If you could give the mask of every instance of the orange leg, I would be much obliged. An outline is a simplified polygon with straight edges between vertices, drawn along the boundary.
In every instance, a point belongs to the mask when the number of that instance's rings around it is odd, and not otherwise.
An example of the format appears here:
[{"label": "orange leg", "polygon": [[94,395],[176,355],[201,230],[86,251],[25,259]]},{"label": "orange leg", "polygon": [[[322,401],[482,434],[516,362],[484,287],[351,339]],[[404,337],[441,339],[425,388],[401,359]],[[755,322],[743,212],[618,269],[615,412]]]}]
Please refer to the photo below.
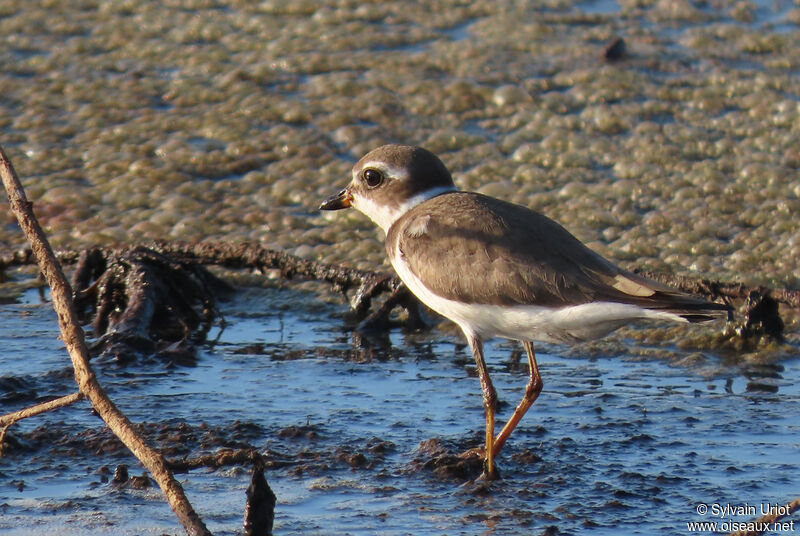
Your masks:
[{"label": "orange leg", "polygon": [[483,403],[485,410],[486,427],[485,432],[485,461],[483,477],[488,480],[492,480],[497,478],[494,462],[494,457],[496,453],[494,434],[494,419],[497,400],[497,396],[487,369],[484,358],[482,341],[476,335],[466,334],[469,345],[475,359],[477,371],[481,386],[483,397]]},{"label": "orange leg", "polygon": [[523,416],[535,401],[542,390],[543,384],[540,376],[532,342],[526,341],[522,341],[527,354],[529,367],[529,380],[524,393],[522,400],[493,442],[493,455],[499,453],[508,438]]}]

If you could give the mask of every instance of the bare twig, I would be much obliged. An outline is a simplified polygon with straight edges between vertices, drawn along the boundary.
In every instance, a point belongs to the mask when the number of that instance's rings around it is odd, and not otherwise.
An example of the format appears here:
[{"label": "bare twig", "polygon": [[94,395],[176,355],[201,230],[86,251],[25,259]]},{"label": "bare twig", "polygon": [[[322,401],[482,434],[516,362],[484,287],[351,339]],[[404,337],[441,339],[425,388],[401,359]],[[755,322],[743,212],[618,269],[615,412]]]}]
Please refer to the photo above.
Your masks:
[{"label": "bare twig", "polygon": [[328,282],[336,289],[344,293],[353,288],[357,289],[351,305],[359,317],[366,316],[372,298],[383,292],[392,292],[402,284],[399,278],[371,271],[361,270],[342,266],[319,263],[281,251],[267,248],[254,243],[207,242],[193,243],[158,241],[148,246],[160,252],[204,264],[213,264],[231,268],[246,268],[266,270],[272,269],[277,270],[288,279],[298,277]]},{"label": "bare twig", "polygon": [[201,468],[218,468],[231,465],[243,465],[251,463],[255,460],[260,458],[260,455],[256,449],[250,447],[237,450],[223,449],[216,453],[189,459],[173,460],[169,462],[170,467],[174,472],[179,473],[187,472],[194,469]]},{"label": "bare twig", "polygon": [[82,393],[77,392],[72,394],[64,396],[7,414],[0,416],[0,456],[2,456],[3,450],[3,444],[7,430],[13,424],[20,420],[30,417],[72,404],[83,398]]},{"label": "bare twig", "polygon": [[31,417],[48,411],[70,405],[80,400],[84,396],[79,392],[69,394],[46,402],[40,403],[30,407],[0,416],[0,427],[5,427],[25,418]]},{"label": "bare twig", "polygon": [[[191,243],[179,241],[154,241],[141,244],[134,244],[124,249],[130,251],[143,247],[181,262],[220,266],[235,269],[278,270],[287,280],[295,277],[328,282],[336,290],[347,296],[348,291],[355,289],[349,302],[356,318],[363,321],[360,328],[378,327],[388,324],[388,315],[396,304],[409,311],[409,325],[416,326],[422,325],[418,301],[405,287],[397,276],[373,271],[361,270],[344,266],[319,263],[281,251],[267,248],[255,243],[241,242],[207,242]],[[33,262],[29,251],[22,250],[13,252],[0,252],[0,270],[13,266],[27,265]],[[85,251],[63,249],[55,252],[57,257],[64,264],[78,263],[89,254]],[[391,307],[382,307],[381,311],[369,312],[373,299],[384,293],[390,293]],[[77,285],[82,288],[86,285]]]},{"label": "bare twig", "polygon": [[116,436],[123,442],[150,472],[163,491],[169,504],[190,536],[211,534],[195,511],[169,469],[163,456],[148,445],[136,431],[128,419],[113,403],[102,388],[89,364],[89,354],[83,331],[79,324],[72,300],[72,291],[45,235],[33,213],[32,204],[27,200],[22,186],[11,163],[0,146],[0,175],[7,192],[10,204],[29,242],[40,269],[51,289],[51,296],[58,319],[63,341],[70,355],[79,389]]}]

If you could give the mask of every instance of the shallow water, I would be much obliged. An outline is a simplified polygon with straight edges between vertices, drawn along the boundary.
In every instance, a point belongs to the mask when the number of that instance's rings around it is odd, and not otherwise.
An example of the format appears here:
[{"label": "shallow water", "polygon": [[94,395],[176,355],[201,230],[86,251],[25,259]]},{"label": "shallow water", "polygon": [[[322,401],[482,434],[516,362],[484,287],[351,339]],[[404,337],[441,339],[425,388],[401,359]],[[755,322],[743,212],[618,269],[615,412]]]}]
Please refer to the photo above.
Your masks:
[{"label": "shallow water", "polygon": [[[307,451],[310,463],[268,470],[266,477],[278,497],[275,525],[276,534],[430,535],[451,534],[530,534],[552,525],[564,533],[620,534],[685,533],[685,522],[703,519],[694,512],[698,504],[785,503],[797,494],[798,425],[794,415],[800,393],[798,360],[758,371],[774,392],[746,392],[754,368],[710,377],[706,372],[633,356],[593,359],[539,352],[545,389],[498,459],[503,477],[487,490],[464,481],[441,479],[411,461],[426,456],[416,450],[421,442],[436,437],[455,452],[479,445],[482,426],[481,396],[462,339],[436,330],[411,334],[391,331],[391,348],[354,344],[344,322],[345,307],[325,304],[304,290],[250,288],[223,306],[228,326],[191,366],[173,366],[155,359],[122,368],[113,363],[96,363],[100,378],[120,407],[135,421],[188,424],[201,430],[245,430],[249,443],[277,458]],[[76,439],[101,425],[82,403],[14,425],[10,433],[23,444],[0,459],[0,530],[5,534],[178,534],[182,532],[157,490],[122,489],[100,481],[97,467],[129,463],[131,475],[142,474],[137,462],[123,453],[77,451],[67,445],[52,451],[36,441],[34,430],[53,426]],[[73,387],[69,374],[53,374],[68,362],[56,338],[54,313],[29,292],[29,302],[0,307],[0,371],[42,396],[68,393]],[[190,499],[215,535],[239,532],[249,470],[224,468],[180,475]],[[513,360],[515,346],[495,341],[486,352],[506,416],[521,394],[526,374]],[[367,463],[351,465],[342,455],[362,452]],[[4,401],[4,410],[28,405],[31,400]],[[286,434],[292,428],[314,433]]]}]

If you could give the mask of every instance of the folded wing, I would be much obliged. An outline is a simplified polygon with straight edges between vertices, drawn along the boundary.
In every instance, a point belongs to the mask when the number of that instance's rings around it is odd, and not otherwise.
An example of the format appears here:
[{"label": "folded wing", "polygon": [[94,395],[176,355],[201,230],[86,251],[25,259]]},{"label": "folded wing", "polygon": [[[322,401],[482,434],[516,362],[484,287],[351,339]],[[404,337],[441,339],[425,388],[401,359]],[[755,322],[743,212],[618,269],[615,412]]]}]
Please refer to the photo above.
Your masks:
[{"label": "folded wing", "polygon": [[499,305],[536,305],[556,307],[600,301],[620,302],[677,314],[691,321],[700,321],[724,314],[729,306],[709,302],[619,268],[585,246],[560,225],[546,217],[529,209],[475,193],[458,192],[435,197],[405,215],[391,228],[387,237],[387,248],[398,248],[410,268],[425,285],[441,297],[472,303]]}]

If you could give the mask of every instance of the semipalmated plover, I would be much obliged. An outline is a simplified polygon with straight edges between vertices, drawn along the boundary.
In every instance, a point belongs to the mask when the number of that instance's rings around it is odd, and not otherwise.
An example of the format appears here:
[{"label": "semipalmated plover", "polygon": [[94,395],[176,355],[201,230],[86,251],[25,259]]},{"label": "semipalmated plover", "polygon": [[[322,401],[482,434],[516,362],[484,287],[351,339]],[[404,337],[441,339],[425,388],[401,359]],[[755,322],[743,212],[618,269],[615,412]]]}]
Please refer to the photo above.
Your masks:
[{"label": "semipalmated plover", "polygon": [[[496,478],[494,459],[523,415],[539,395],[542,385],[532,341],[577,342],[602,336],[632,321],[647,319],[699,322],[723,315],[730,309],[727,305],[709,302],[621,269],[588,248],[558,223],[525,207],[476,193],[458,191],[446,166],[432,153],[416,146],[385,145],[370,152],[354,165],[350,185],[321,204],[321,211],[356,207],[386,232],[386,250],[392,265],[407,287],[427,306],[456,323],[464,333],[474,357],[481,386],[486,420],[484,456],[484,478]],[[494,433],[496,394],[485,363],[482,340],[497,336],[522,341],[529,363],[529,380],[522,400],[496,437]]]}]

